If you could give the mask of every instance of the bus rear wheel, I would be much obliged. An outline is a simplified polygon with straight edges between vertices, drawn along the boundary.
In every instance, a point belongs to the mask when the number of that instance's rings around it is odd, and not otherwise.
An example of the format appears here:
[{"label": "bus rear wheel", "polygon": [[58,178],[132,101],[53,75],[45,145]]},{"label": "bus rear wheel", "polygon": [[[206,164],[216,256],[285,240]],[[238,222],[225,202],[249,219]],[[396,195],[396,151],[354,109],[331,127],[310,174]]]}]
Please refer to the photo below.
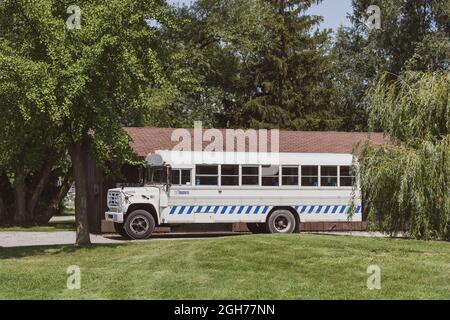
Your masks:
[{"label": "bus rear wheel", "polygon": [[155,221],[152,215],[148,212],[144,210],[135,210],[128,215],[124,224],[124,228],[128,236],[133,239],[138,240],[148,239],[154,231],[155,227]]},{"label": "bus rear wheel", "polygon": [[268,219],[267,224],[267,228],[270,233],[278,233],[285,234],[294,233],[296,226],[296,221],[294,216],[289,210],[281,209],[272,213]]}]

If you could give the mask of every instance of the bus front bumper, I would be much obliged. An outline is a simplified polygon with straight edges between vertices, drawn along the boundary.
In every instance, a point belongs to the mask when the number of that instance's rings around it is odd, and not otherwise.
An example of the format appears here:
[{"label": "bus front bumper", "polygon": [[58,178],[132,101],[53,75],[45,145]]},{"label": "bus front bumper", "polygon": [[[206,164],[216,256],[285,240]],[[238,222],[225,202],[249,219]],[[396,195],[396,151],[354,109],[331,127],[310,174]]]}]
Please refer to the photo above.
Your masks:
[{"label": "bus front bumper", "polygon": [[118,223],[123,223],[124,221],[124,217],[123,213],[113,212],[107,211],[109,212],[105,212],[105,220],[110,221],[112,221]]}]

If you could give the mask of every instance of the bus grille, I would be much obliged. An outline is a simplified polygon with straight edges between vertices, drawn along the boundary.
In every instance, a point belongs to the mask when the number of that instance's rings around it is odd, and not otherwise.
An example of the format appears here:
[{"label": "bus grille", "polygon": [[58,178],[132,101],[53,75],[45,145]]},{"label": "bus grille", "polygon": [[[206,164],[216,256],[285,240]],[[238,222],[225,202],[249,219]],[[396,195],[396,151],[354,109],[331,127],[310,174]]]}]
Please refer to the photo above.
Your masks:
[{"label": "bus grille", "polygon": [[121,196],[120,192],[115,191],[112,191],[108,192],[108,207],[119,207],[121,203]]}]

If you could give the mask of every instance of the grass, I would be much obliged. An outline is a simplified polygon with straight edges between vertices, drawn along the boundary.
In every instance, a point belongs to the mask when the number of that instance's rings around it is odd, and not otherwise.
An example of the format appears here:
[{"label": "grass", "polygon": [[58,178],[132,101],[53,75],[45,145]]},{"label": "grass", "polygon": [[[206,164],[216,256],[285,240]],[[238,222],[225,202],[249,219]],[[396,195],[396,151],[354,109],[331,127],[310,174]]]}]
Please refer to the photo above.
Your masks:
[{"label": "grass", "polygon": [[48,224],[44,225],[19,226],[0,226],[0,232],[14,232],[18,231],[23,232],[42,232],[65,231],[75,231],[75,221],[64,221],[60,222],[49,222]]},{"label": "grass", "polygon": [[[296,234],[284,236],[268,235],[252,235],[190,240],[164,241],[153,241],[115,245],[99,245],[88,248],[77,248],[73,246],[11,248],[0,248],[0,299],[450,299],[450,242],[428,242],[409,240]],[[78,265],[81,269],[81,290],[67,290],[66,285],[67,277],[66,270],[69,265]],[[368,290],[366,284],[369,275],[366,271],[369,265],[378,265],[381,269],[381,290]]]}]

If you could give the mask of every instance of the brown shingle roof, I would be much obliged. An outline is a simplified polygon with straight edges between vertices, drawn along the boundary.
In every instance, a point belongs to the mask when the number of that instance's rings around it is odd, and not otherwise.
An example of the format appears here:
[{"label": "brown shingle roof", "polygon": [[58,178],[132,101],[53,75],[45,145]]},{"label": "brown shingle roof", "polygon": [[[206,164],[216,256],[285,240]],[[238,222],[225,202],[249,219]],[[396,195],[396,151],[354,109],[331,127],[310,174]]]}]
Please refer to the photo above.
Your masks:
[{"label": "brown shingle roof", "polygon": [[[306,153],[352,153],[354,147],[357,143],[369,140],[375,145],[381,145],[387,141],[382,133],[346,132],[320,131],[280,131],[279,139],[280,143],[279,152]],[[129,127],[124,129],[132,139],[131,144],[132,148],[137,155],[144,157],[156,150],[170,150],[180,142],[171,142],[172,132],[176,129],[170,128],[143,128]],[[225,130],[221,129],[224,138],[226,137]],[[207,146],[210,142],[203,142],[203,147]],[[186,129],[192,134],[194,129]],[[226,139],[224,142],[224,149],[226,144]],[[268,136],[270,142],[270,132]],[[268,149],[270,152],[270,144]]]}]

